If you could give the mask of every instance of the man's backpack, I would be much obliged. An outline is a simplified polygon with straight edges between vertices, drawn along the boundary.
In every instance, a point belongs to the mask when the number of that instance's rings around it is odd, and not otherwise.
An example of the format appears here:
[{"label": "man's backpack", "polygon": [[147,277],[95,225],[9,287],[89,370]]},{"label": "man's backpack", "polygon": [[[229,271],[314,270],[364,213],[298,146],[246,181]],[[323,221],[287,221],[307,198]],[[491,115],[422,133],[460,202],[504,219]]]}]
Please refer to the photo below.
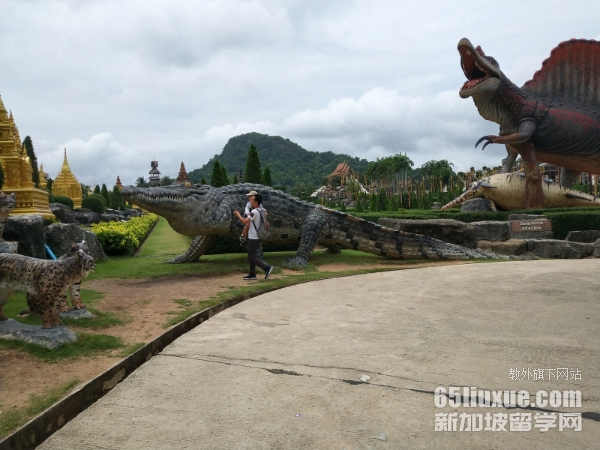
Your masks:
[{"label": "man's backpack", "polygon": [[269,224],[267,218],[266,209],[262,208],[258,210],[261,218],[260,223],[258,227],[253,223],[257,233],[258,238],[261,240],[267,240],[270,235]]}]

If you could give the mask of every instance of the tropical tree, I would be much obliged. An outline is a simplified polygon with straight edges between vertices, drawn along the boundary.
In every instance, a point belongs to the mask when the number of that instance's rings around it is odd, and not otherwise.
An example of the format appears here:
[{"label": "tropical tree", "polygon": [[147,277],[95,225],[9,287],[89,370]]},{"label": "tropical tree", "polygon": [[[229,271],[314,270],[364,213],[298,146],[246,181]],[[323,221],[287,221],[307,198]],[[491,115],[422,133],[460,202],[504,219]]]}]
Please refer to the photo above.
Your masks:
[{"label": "tropical tree", "polygon": [[[136,187],[149,187],[148,183],[144,177],[138,177],[136,181]],[[94,192],[95,194],[95,189]]]},{"label": "tropical tree", "polygon": [[262,175],[259,158],[257,150],[255,146],[251,144],[250,147],[247,158],[245,171],[244,178],[244,182],[249,183],[253,183],[262,184]]},{"label": "tropical tree", "polygon": [[37,158],[35,154],[34,148],[30,136],[26,136],[23,142],[23,146],[25,147],[26,153],[30,159],[32,167],[32,180],[35,184],[36,187],[39,187],[39,171],[37,162]]},{"label": "tropical tree", "polygon": [[160,186],[168,186],[173,184],[176,180],[173,178],[169,176],[165,175],[166,176],[161,177],[160,182]]}]

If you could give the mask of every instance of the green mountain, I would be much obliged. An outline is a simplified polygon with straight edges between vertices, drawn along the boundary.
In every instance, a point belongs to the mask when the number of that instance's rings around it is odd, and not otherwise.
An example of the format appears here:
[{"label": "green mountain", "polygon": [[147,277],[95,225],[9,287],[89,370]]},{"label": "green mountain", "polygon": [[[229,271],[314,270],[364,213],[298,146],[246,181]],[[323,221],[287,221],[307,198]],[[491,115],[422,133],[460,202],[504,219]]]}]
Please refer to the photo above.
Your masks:
[{"label": "green mountain", "polygon": [[297,144],[285,138],[256,133],[249,133],[231,138],[224,147],[222,153],[213,157],[202,167],[189,172],[188,177],[193,182],[198,184],[203,177],[209,184],[215,159],[226,168],[229,179],[241,169],[245,170],[247,156],[251,143],[257,148],[262,171],[266,166],[270,167],[273,186],[288,186],[292,187],[300,183],[307,185],[320,186],[326,176],[333,172],[338,164],[345,161],[355,172],[364,173],[368,164],[368,160],[330,152],[320,152],[308,151]]}]

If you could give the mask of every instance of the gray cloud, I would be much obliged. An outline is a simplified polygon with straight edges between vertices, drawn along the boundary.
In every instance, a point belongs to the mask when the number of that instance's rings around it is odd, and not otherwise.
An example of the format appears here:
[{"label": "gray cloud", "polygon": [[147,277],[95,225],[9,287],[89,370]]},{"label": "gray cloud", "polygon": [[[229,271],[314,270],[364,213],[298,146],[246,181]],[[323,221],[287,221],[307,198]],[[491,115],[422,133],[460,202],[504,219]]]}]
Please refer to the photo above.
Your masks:
[{"label": "gray cloud", "polygon": [[269,1],[26,1],[6,0],[0,3],[0,94],[7,108],[12,109],[22,137],[30,135],[44,169],[54,177],[61,168],[63,147],[67,147],[70,165],[81,182],[113,184],[118,174],[124,183],[133,183],[138,176],[147,176],[150,159],[157,157],[162,174],[176,175],[182,160],[190,170],[201,166],[235,135],[253,131],[284,136],[311,150],[341,152],[372,159],[402,151],[418,165],[431,159],[449,159],[458,170],[498,164],[505,151],[498,145],[481,152],[472,146],[480,136],[497,132],[497,125],[483,120],[470,100],[460,100],[458,90],[464,81],[455,44],[464,35],[498,60],[507,76],[520,85],[530,78],[557,43],[572,37],[600,38],[600,4],[595,1],[546,1],[496,2],[465,2]]}]

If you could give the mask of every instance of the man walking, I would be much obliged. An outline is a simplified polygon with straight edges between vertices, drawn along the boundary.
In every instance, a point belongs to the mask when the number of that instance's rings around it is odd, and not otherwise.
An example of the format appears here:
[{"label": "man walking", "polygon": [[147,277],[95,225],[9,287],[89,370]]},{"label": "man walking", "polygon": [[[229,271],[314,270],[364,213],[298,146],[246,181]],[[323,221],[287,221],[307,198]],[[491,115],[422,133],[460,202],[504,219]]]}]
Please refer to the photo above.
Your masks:
[{"label": "man walking", "polygon": [[260,239],[258,238],[257,231],[261,223],[261,216],[260,212],[262,200],[261,194],[256,194],[248,196],[251,205],[251,209],[247,217],[243,217],[237,210],[233,212],[243,225],[249,224],[247,247],[249,266],[249,274],[242,279],[249,281],[257,279],[255,270],[257,266],[265,271],[265,280],[269,278],[273,270],[273,266],[270,266],[257,256],[257,251],[260,245]]}]

